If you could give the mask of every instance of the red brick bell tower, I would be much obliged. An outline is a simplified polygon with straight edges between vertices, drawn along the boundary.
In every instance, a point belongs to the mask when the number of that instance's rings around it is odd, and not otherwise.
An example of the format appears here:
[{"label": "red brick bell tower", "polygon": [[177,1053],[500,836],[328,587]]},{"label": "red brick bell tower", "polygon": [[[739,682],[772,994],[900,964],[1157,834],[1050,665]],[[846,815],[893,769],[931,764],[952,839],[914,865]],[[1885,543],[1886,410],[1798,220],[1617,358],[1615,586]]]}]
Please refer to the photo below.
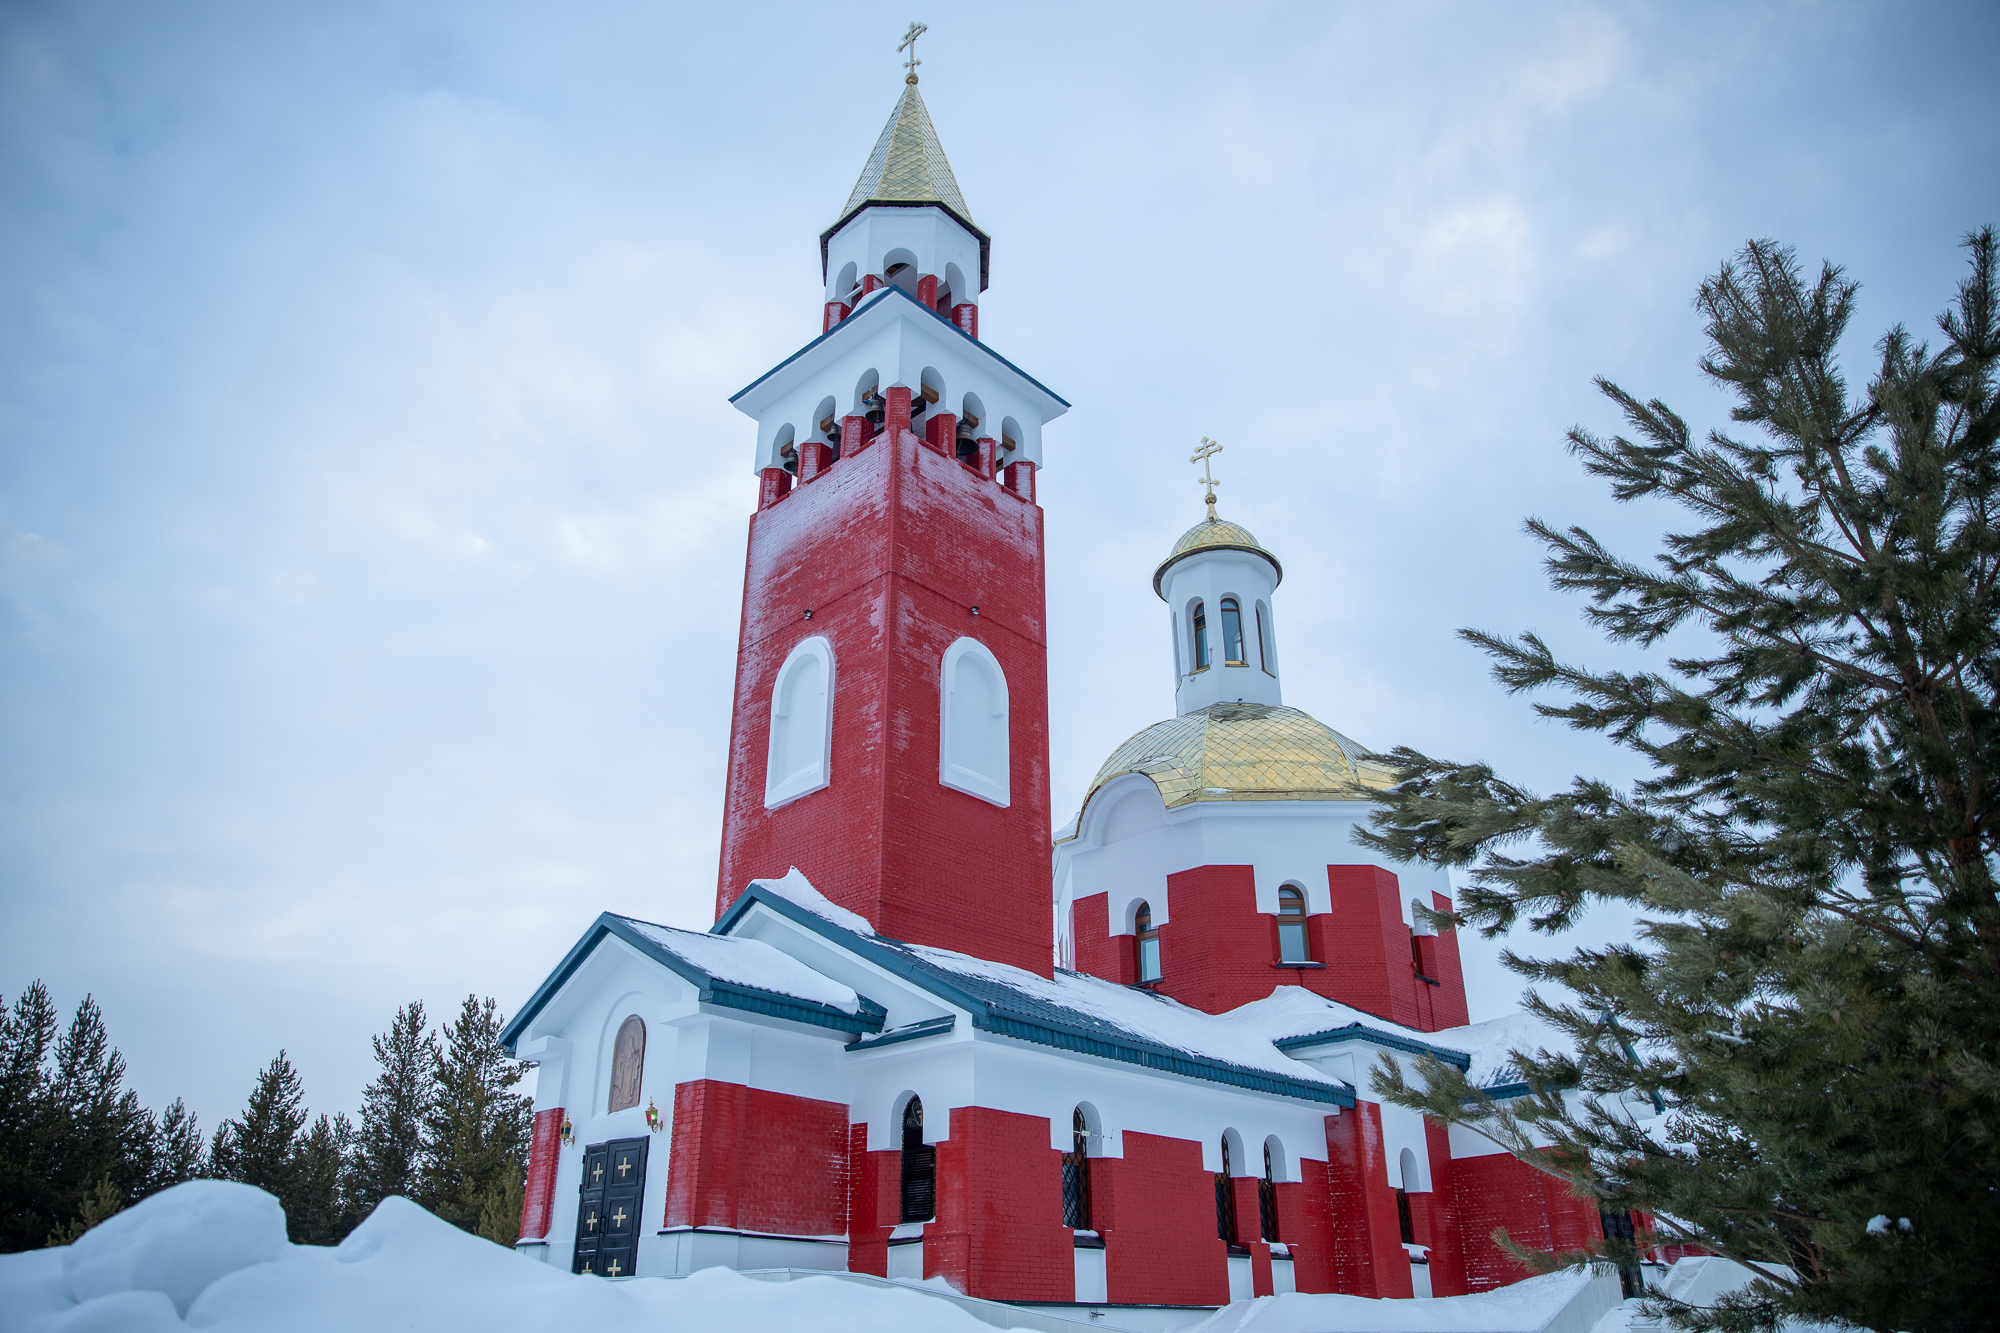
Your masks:
[{"label": "red brick bell tower", "polygon": [[722,912],[753,879],[781,877],[794,865],[829,899],[870,919],[881,935],[956,950],[1049,975],[1052,957],[1043,515],[1034,499],[1043,425],[1068,405],[978,340],[977,301],[986,284],[989,239],[972,223],[912,77],[841,217],[822,237],[825,332],[731,400],[758,423],[759,508],[750,524],[717,903]]}]

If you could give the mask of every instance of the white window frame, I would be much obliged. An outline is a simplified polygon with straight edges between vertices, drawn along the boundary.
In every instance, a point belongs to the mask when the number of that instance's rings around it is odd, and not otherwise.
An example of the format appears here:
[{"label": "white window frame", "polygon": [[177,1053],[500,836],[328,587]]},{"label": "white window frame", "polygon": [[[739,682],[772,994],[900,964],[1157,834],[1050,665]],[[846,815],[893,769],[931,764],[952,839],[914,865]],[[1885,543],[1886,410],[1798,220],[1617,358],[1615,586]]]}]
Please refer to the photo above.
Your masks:
[{"label": "white window frame", "polygon": [[[1003,808],[1010,806],[1011,750],[1011,715],[1008,687],[1004,670],[994,655],[983,643],[969,637],[961,637],[949,646],[942,658],[940,676],[940,783]],[[1001,750],[998,781],[952,762],[954,714],[951,692],[958,664],[966,655],[982,658],[998,683]]]},{"label": "white window frame", "polygon": [[[767,741],[765,808],[774,809],[829,785],[831,739],[835,692],[835,660],[831,643],[823,636],[812,636],[795,645],[776,674],[771,691],[771,710]],[[775,768],[780,728],[780,706],[792,678],[807,662],[823,663],[826,683],[824,716],[820,720],[820,754],[817,762],[788,774],[779,774]]]}]

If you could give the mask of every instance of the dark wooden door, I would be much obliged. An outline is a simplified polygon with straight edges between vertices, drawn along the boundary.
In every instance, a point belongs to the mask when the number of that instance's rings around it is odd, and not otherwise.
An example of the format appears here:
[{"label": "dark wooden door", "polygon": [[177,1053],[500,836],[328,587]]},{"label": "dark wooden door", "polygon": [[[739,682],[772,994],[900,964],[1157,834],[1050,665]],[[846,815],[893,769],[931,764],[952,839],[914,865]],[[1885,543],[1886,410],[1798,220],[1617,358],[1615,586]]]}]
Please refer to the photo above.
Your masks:
[{"label": "dark wooden door", "polygon": [[643,1198],[648,1139],[642,1137],[617,1140],[585,1148],[572,1272],[614,1277],[630,1276],[634,1272]]}]

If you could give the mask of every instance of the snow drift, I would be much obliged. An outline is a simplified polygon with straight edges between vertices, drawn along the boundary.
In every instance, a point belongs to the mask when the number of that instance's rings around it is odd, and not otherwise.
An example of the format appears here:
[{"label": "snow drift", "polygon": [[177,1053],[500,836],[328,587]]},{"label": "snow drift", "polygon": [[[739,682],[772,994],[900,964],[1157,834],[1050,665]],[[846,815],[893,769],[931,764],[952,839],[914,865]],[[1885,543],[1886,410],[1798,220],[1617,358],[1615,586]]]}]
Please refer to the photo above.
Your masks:
[{"label": "snow drift", "polygon": [[354,1333],[358,1330],[479,1328],[483,1333],[540,1333],[571,1327],[700,1328],[704,1333],[780,1329],[840,1333],[992,1333],[992,1329],[949,1304],[914,1291],[883,1291],[828,1277],[773,1284],[715,1268],[687,1278],[643,1278],[617,1282],[571,1275],[458,1230],[405,1199],[389,1197],[338,1248],[289,1245],[282,1208],[268,1193],[241,1184],[196,1180],[169,1189],[104,1222],[69,1247],[0,1256],[0,1329],[30,1333],[148,1333],[197,1328],[226,1333]]}]

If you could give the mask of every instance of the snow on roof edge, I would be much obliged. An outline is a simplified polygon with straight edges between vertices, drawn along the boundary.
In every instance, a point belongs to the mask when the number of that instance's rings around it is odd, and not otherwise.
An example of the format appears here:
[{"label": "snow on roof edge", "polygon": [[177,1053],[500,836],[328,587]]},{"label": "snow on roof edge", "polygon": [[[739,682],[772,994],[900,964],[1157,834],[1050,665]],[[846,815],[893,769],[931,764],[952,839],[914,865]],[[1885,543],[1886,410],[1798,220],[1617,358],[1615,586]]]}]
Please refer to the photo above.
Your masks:
[{"label": "snow on roof edge", "polygon": [[860,914],[834,903],[818,891],[796,866],[791,866],[784,877],[777,879],[759,879],[751,881],[751,886],[761,886],[792,903],[853,933],[868,937],[876,937],[877,933],[871,922]]}]

